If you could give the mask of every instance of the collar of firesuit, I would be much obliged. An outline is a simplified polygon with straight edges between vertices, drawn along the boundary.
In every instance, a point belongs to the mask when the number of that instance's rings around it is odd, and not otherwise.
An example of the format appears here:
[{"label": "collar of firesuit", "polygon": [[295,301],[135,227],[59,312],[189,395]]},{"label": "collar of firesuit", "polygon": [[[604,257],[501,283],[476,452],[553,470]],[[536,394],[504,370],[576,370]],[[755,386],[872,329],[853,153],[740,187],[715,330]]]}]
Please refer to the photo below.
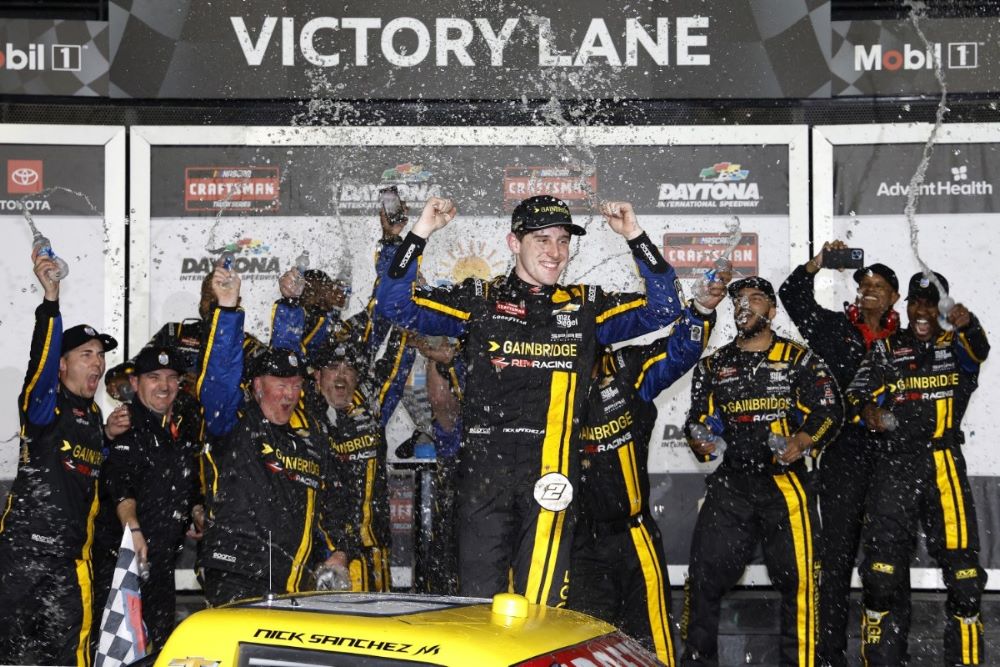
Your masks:
[{"label": "collar of firesuit", "polygon": [[845,312],[850,322],[862,335],[864,339],[866,349],[869,349],[874,341],[890,337],[898,329],[899,323],[899,315],[894,309],[890,309],[882,318],[882,330],[879,332],[874,332],[865,322],[860,308],[855,304],[845,302]]}]

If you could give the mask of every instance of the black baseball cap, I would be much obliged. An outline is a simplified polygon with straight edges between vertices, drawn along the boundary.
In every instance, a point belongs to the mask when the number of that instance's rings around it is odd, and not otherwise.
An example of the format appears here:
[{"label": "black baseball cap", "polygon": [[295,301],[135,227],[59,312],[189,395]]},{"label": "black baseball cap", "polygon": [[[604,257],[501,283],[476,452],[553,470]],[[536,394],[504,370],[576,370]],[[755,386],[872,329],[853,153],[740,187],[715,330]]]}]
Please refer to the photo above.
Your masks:
[{"label": "black baseball cap", "polygon": [[317,269],[307,269],[303,274],[303,278],[308,283],[315,285],[333,284],[334,282],[332,278],[324,271]]},{"label": "black baseball cap", "polygon": [[771,283],[767,280],[759,276],[750,276],[731,283],[729,284],[727,289],[730,297],[736,298],[740,290],[747,288],[754,288],[759,290],[765,294],[773,303],[777,303],[775,292]]},{"label": "black baseball cap", "polygon": [[524,200],[519,203],[512,213],[511,226],[511,232],[531,232],[554,226],[564,226],[571,235],[586,235],[586,230],[582,227],[573,223],[568,205],[560,199],[547,195],[539,195]]},{"label": "black baseball cap", "polygon": [[[910,278],[906,300],[908,301],[916,299],[926,299],[934,303],[938,302],[941,296],[936,285],[922,272],[917,272]],[[949,283],[940,273],[934,272],[934,275],[947,293],[949,290]]]},{"label": "black baseball cap", "polygon": [[857,269],[853,275],[854,281],[859,284],[865,276],[877,275],[881,277],[897,292],[899,288],[899,281],[894,271],[886,265],[879,263],[875,263],[868,266]]},{"label": "black baseball cap", "polygon": [[258,352],[251,357],[248,364],[248,378],[263,376],[286,377],[302,376],[304,372],[304,365],[298,353],[292,350],[270,347],[262,347]]},{"label": "black baseball cap", "polygon": [[155,371],[165,369],[174,370],[181,376],[186,370],[186,366],[182,357],[173,349],[166,347],[147,347],[141,350],[132,364],[133,371],[136,376]]},{"label": "black baseball cap", "polygon": [[364,367],[364,358],[360,341],[349,339],[342,341],[332,342],[322,347],[315,353],[310,361],[310,365],[315,369],[326,368],[339,361],[344,361],[360,373]]},{"label": "black baseball cap", "polygon": [[60,352],[61,356],[92,340],[100,340],[104,353],[113,350],[118,346],[117,341],[111,335],[99,333],[92,327],[85,324],[80,324],[63,331]]},{"label": "black baseball cap", "polygon": [[126,361],[115,366],[107,370],[105,374],[104,379],[106,385],[119,377],[127,377],[134,374],[135,370],[131,361]]}]

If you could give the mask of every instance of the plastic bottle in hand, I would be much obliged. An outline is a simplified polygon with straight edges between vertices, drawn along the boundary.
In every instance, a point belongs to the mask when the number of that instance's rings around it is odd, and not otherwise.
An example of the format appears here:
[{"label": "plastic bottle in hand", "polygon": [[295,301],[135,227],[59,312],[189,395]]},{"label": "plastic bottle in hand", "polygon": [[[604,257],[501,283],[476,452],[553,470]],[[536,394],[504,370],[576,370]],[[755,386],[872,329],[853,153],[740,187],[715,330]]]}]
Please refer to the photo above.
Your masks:
[{"label": "plastic bottle in hand", "polygon": [[938,316],[938,323],[940,328],[944,331],[951,331],[955,328],[947,319],[950,312],[954,307],[956,305],[954,299],[947,294],[945,294],[939,299],[938,306],[939,313]]},{"label": "plastic bottle in hand", "polygon": [[780,434],[772,432],[768,437],[767,443],[774,455],[783,466],[785,463],[780,461],[780,457],[785,453],[787,447],[788,439]]},{"label": "plastic bottle in hand", "polygon": [[[232,270],[235,260],[235,254],[229,251],[224,251],[217,261],[216,266],[228,270]],[[228,286],[232,279],[227,279],[222,283],[227,286]]]},{"label": "plastic bottle in hand", "polygon": [[333,566],[321,566],[316,573],[316,589],[320,591],[344,591],[351,590],[352,586],[348,573],[344,568]]},{"label": "plastic bottle in hand", "polygon": [[296,259],[294,265],[301,276],[308,270],[310,263],[309,254],[308,250],[304,250]]},{"label": "plastic bottle in hand", "polygon": [[68,264],[60,257],[55,254],[48,238],[43,235],[31,224],[33,236],[32,245],[34,251],[39,255],[44,256],[54,261],[58,268],[54,271],[49,271],[49,277],[55,281],[59,281],[67,276],[69,272]]},{"label": "plastic bottle in hand", "polygon": [[727,257],[719,257],[714,262],[712,268],[704,272],[696,281],[693,290],[695,298],[700,301],[708,295],[711,283],[718,281],[720,272],[732,272],[732,263]]},{"label": "plastic bottle in hand", "polygon": [[715,447],[715,451],[708,455],[708,460],[713,461],[723,455],[726,449],[727,445],[726,441],[720,436],[715,434],[707,427],[703,424],[699,423],[695,423],[690,428],[690,433],[694,439],[704,441],[711,442]]},{"label": "plastic bottle in hand", "polygon": [[880,421],[884,431],[887,432],[892,432],[896,430],[898,426],[898,419],[893,413],[882,409],[880,417]]}]

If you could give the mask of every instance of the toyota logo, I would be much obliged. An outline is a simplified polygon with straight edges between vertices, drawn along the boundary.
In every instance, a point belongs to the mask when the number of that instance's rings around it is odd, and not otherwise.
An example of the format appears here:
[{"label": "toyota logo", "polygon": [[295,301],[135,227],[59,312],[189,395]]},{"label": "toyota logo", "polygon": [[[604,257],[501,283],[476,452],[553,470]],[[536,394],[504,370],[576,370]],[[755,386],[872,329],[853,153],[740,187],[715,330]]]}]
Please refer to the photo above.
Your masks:
[{"label": "toyota logo", "polygon": [[39,181],[39,175],[37,171],[33,169],[25,167],[21,167],[12,171],[10,174],[11,181],[15,184],[22,187],[33,185]]}]

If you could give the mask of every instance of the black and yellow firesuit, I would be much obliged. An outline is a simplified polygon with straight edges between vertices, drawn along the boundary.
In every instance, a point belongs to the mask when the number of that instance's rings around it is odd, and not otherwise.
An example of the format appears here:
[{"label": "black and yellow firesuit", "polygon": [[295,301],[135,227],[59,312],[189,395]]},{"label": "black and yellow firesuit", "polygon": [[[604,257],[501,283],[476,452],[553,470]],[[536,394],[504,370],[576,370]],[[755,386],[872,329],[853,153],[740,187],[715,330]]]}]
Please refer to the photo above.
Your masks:
[{"label": "black and yellow firesuit", "polygon": [[[382,341],[373,336],[365,340],[326,340],[322,346],[310,351],[309,364],[313,369],[321,369],[340,359],[355,369],[359,379],[349,407],[341,410],[330,406],[318,391],[310,390],[306,397],[313,414],[324,421],[330,436],[330,458],[325,490],[320,500],[325,518],[320,533],[323,542],[317,559],[322,562],[334,548],[346,552],[352,591],[391,591],[390,559],[391,538],[385,426],[399,402],[416,354],[416,349],[407,344],[407,332],[387,325],[376,327],[386,334],[385,349],[380,358],[368,365]],[[306,317],[297,299],[280,299],[273,307],[272,345],[295,350],[303,345],[301,324]],[[365,323],[363,330],[369,331],[375,326],[363,310],[362,317],[355,316],[348,322]],[[363,329],[355,324],[352,335]]]},{"label": "black and yellow firesuit", "polygon": [[686,424],[706,423],[728,443],[720,465],[706,480],[707,493],[694,530],[686,595],[683,665],[717,665],[719,616],[722,597],[740,578],[757,542],[762,544],[769,577],[782,596],[780,664],[814,667],[817,631],[814,532],[817,526],[814,493],[803,459],[787,466],[779,464],[767,442],[771,433],[788,436],[801,431],[811,436],[813,453],[834,439],[842,422],[842,407],[836,384],[825,364],[802,345],[773,334],[767,351],[742,351],[734,341],[700,362],[693,377],[691,410]]},{"label": "black and yellow firesuit", "polygon": [[[846,667],[849,607],[851,583],[859,549],[866,497],[875,477],[882,474],[876,464],[876,452],[883,438],[858,424],[845,423],[836,440],[820,457],[815,475],[822,528],[819,535],[817,553],[821,561],[819,657],[832,667]],[[779,293],[783,306],[813,352],[826,362],[840,389],[845,390],[853,379],[872,342],[888,336],[898,328],[898,314],[890,309],[883,317],[883,330],[877,334],[868,329],[852,305],[839,312],[823,308],[817,303],[814,286],[815,275],[800,264],[780,287]],[[908,625],[909,603],[908,599],[901,601],[896,613]]]},{"label": "black and yellow firesuit", "polygon": [[539,286],[526,283],[514,273],[487,281],[471,278],[452,288],[415,289],[418,260],[426,241],[410,232],[378,285],[376,313],[399,325],[426,335],[445,335],[463,340],[462,353],[467,366],[465,395],[462,402],[463,448],[460,455],[458,490],[460,583],[461,594],[487,596],[507,590],[512,575],[513,590],[537,604],[565,605],[573,515],[569,488],[577,482],[578,420],[587,398],[578,381],[588,378],[598,345],[613,343],[663,328],[675,319],[682,308],[675,287],[675,273],[645,234],[629,242],[646,285],[646,294],[610,293],[591,285]]},{"label": "black and yellow firesuit", "polygon": [[[299,404],[286,425],[268,422],[255,400],[246,401],[240,381],[243,374],[244,357],[242,348],[244,312],[240,309],[216,308],[212,313],[197,386],[210,439],[207,457],[212,473],[207,500],[208,517],[202,550],[206,597],[212,605],[250,596],[306,590],[311,586],[309,567],[314,535],[320,518],[319,500],[327,466],[330,439],[321,420],[315,419]],[[286,377],[296,374],[302,363],[295,351],[266,348],[249,361],[252,374]]]},{"label": "black and yellow firesuit", "polygon": [[685,310],[668,336],[651,344],[605,351],[598,360],[597,375],[590,388],[586,417],[581,432],[580,514],[575,532],[570,574],[578,584],[570,587],[569,608],[582,611],[612,623],[652,651],[667,666],[676,664],[670,620],[670,590],[661,535],[649,506],[649,480],[647,464],[650,442],[658,411],[652,400],[695,365],[706,346],[715,321],[714,311],[704,316],[692,305]]},{"label": "black and yellow firesuit", "polygon": [[93,400],[70,393],[58,380],[63,331],[58,301],[43,301],[36,310],[28,369],[18,402],[21,424],[21,448],[17,474],[0,515],[0,664],[91,664],[89,641],[92,621],[92,572],[91,551],[95,516],[98,510],[97,480],[105,457],[104,424],[101,411]]},{"label": "black and yellow firesuit", "polygon": [[960,426],[970,397],[978,384],[979,369],[990,349],[983,326],[974,318],[966,329],[942,333],[931,341],[920,341],[907,328],[874,345],[847,392],[848,415],[857,421],[864,406],[875,401],[895,415],[899,427],[888,435],[888,445],[878,452],[878,475],[870,492],[864,534],[864,558],[860,570],[864,591],[862,653],[867,665],[903,665],[907,654],[907,632],[896,623],[890,612],[898,596],[907,594],[905,578],[915,545],[918,519],[924,528],[928,552],[941,567],[947,589],[946,622],[944,637],[946,665],[986,665],[980,603],[987,576],[979,563],[978,524],[961,448],[964,439]]}]

